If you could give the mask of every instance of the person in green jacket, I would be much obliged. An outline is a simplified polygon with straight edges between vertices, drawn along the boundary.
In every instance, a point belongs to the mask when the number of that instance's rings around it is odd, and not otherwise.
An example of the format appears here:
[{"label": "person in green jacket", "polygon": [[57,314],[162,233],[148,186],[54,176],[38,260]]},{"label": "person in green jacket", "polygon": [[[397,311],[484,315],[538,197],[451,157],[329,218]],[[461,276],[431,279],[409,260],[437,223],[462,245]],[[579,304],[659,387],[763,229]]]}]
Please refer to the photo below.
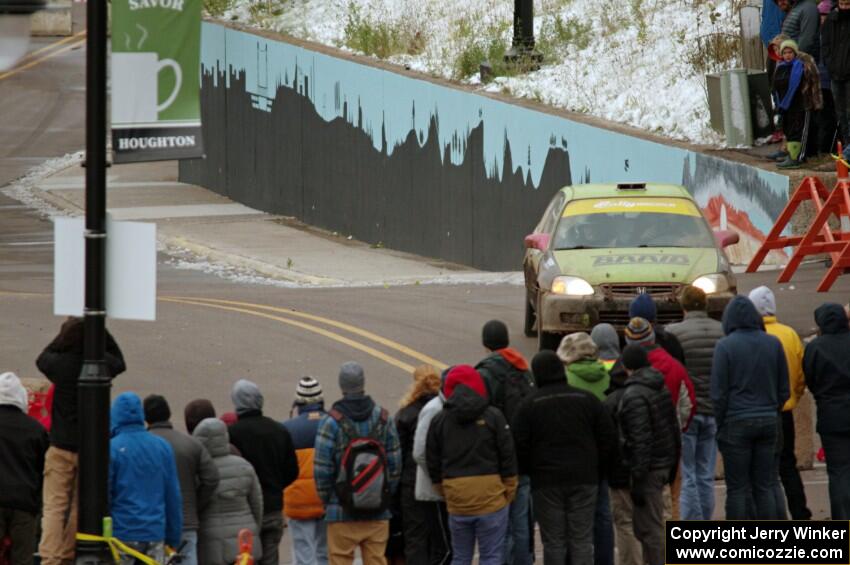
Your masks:
[{"label": "person in green jacket", "polygon": [[598,347],[587,333],[581,332],[565,336],[558,349],[557,354],[565,366],[567,382],[572,386],[593,393],[600,401],[605,399],[605,391],[609,388],[610,380],[608,370],[598,358]]}]

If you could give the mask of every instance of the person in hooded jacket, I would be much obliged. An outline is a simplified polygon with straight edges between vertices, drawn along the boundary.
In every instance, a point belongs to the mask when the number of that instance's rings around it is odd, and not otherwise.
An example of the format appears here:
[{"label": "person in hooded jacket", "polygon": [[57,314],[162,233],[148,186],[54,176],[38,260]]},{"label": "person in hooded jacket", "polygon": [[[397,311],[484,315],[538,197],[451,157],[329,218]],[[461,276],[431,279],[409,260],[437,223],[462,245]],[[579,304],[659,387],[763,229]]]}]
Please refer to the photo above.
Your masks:
[{"label": "person in hooded jacket", "polygon": [[[43,486],[42,533],[38,551],[43,565],[60,565],[73,561],[75,553],[77,522],[78,451],[79,446],[77,405],[78,381],[83,365],[83,320],[79,318],[69,318],[64,321],[58,334],[37,358],[37,368],[55,385],[51,417],[50,446],[46,455]],[[123,354],[108,330],[106,334],[105,369],[109,377],[114,378],[126,370]]]},{"label": "person in hooded jacket", "polygon": [[[126,392],[119,395],[113,403],[111,411],[111,427],[109,481],[110,515],[112,519],[114,536],[132,548],[160,562],[164,561],[165,544],[179,549],[183,520],[180,486],[174,454],[170,445],[163,439],[145,430],[143,409],[141,399],[135,393]],[[129,565],[136,560],[131,556],[123,554],[121,565]]]},{"label": "person in hooded jacket", "polygon": [[209,453],[220,477],[218,484],[205,505],[200,510],[200,523],[198,541],[198,562],[204,565],[229,565],[235,562],[239,554],[238,533],[243,529],[249,530],[253,536],[252,558],[258,563],[262,555],[262,544],[258,543],[264,514],[262,488],[253,466],[243,458],[230,453],[228,428],[225,423],[216,418],[205,418],[194,428],[193,436]]},{"label": "person in hooded jacket", "polygon": [[[482,327],[482,344],[489,354],[475,366],[485,383],[490,403],[502,412],[508,422],[512,421],[519,403],[533,390],[534,383],[527,361],[517,349],[510,347],[507,325],[498,320],[490,320]],[[530,482],[528,476],[520,476],[518,488],[510,510],[508,533],[505,539],[505,552],[507,565],[531,565],[533,558],[532,552]]]},{"label": "person in hooded jacket", "polygon": [[434,418],[429,429],[426,446],[428,471],[435,488],[443,492],[447,505],[452,536],[453,564],[468,565],[472,563],[477,540],[480,565],[503,565],[505,557],[504,538],[508,529],[509,507],[517,490],[517,461],[510,429],[504,415],[488,402],[486,387],[479,373],[470,365],[457,365],[448,373],[444,389],[446,400],[443,410]]},{"label": "person in hooded jacket", "polygon": [[15,373],[7,372],[0,375],[0,486],[0,541],[7,536],[11,539],[11,565],[32,565],[37,533],[37,518],[41,508],[41,486],[46,452],[49,444],[47,432],[42,425],[28,415],[28,394]]},{"label": "person in hooded jacket", "polygon": [[620,340],[616,330],[613,325],[606,323],[600,323],[593,327],[590,336],[598,349],[598,356],[599,360],[604,366],[610,372],[621,354],[620,347]]},{"label": "person in hooded jacket", "polygon": [[847,360],[850,349],[850,330],[846,313],[841,305],[834,303],[826,303],[816,308],[814,317],[819,329],[819,335],[804,348],[803,367],[806,383],[815,398],[817,413],[817,430],[825,452],[828,477],[831,520],[850,520],[850,365]]},{"label": "person in hooded jacket", "polygon": [[298,460],[299,474],[297,479],[284,490],[284,508],[292,538],[292,553],[294,565],[326,565],[328,560],[327,551],[327,535],[323,504],[318,495],[313,474],[315,440],[320,421],[325,415],[323,393],[321,386],[317,380],[309,375],[300,379],[296,388],[293,409],[298,414],[283,423],[289,432],[292,439]]},{"label": "person in hooded jacket", "polygon": [[362,366],[355,362],[346,362],[340,367],[339,385],[343,398],[334,404],[331,411],[320,422],[316,437],[314,459],[314,477],[319,496],[325,506],[328,535],[329,558],[331,565],[350,565],[354,559],[355,551],[359,546],[364,565],[382,565],[386,563],[385,552],[389,534],[389,522],[391,515],[389,509],[367,516],[356,516],[343,505],[335,489],[335,484],[341,467],[343,455],[353,437],[348,435],[339,419],[346,418],[346,426],[351,426],[358,437],[372,437],[383,446],[386,457],[387,480],[390,494],[396,491],[402,470],[401,451],[396,426],[385,409],[378,405],[365,393],[365,376]]},{"label": "person in hooded jacket", "polygon": [[263,415],[263,395],[255,383],[241,378],[233,386],[231,396],[238,418],[237,422],[228,428],[230,439],[245,459],[253,465],[262,486],[264,515],[260,535],[263,556],[257,565],[277,565],[279,561],[279,546],[283,533],[283,492],[299,475],[298,461],[290,434],[281,424]]},{"label": "person in hooded jacket", "polygon": [[782,485],[777,484],[776,496],[779,513],[783,515],[786,498],[789,511],[793,520],[809,520],[813,513],[808,509],[804,487],[797,466],[795,451],[795,440],[796,434],[793,411],[805,392],[805,383],[802,366],[804,346],[799,336],[794,329],[777,321],[775,294],[766,286],[760,286],[750,292],[749,297],[762,317],[766,332],[775,337],[781,342],[786,359],[788,371],[790,397],[783,406],[780,418],[778,465],[778,471]]},{"label": "person in hooded jacket", "polygon": [[644,562],[649,565],[662,565],[665,561],[663,550],[663,540],[664,508],[663,495],[664,486],[671,483],[678,467],[681,444],[678,422],[669,392],[662,374],[652,366],[646,349],[636,344],[632,344],[623,349],[622,362],[628,373],[616,415],[622,448],[623,463],[629,472],[630,496],[633,506],[633,520],[634,534],[641,543]]},{"label": "person in hooded jacket", "polygon": [[[589,392],[601,401],[605,399],[605,391],[609,388],[610,378],[608,369],[598,358],[598,348],[590,336],[582,331],[564,336],[556,354],[563,363],[566,371],[566,381],[570,386]],[[612,565],[614,561],[614,536],[607,482],[604,476],[600,474],[597,492],[593,531],[594,561],[597,565]]]},{"label": "person in hooded jacket", "polygon": [[[761,317],[750,299],[739,295],[732,299],[725,309],[722,322],[725,335],[717,344],[712,365],[711,396],[718,428],[718,445],[723,457],[727,488],[726,519],[777,519],[779,514],[775,504],[774,491],[778,479],[774,463],[774,456],[777,438],[777,419],[784,404],[790,396],[787,364],[782,346],[778,339],[767,334]],[[755,516],[748,516],[747,506],[751,497],[755,504]]]},{"label": "person in hooded jacket", "polygon": [[414,494],[416,501],[423,505],[426,515],[426,528],[428,539],[428,564],[433,565],[446,565],[451,562],[451,541],[446,504],[442,494],[436,491],[428,474],[426,452],[428,432],[434,417],[442,411],[445,401],[445,397],[442,392],[448,372],[454,367],[448,367],[441,372],[440,379],[440,387],[436,396],[426,403],[419,413],[413,439],[412,457],[416,465],[416,474]]},{"label": "person in hooded jacket", "polygon": [[[212,403],[209,399],[196,399],[188,402],[184,409],[184,420],[186,428],[188,434],[192,435],[195,428],[200,422],[207,418],[216,418],[216,411]],[[229,445],[230,453],[241,457],[241,453],[231,442]]]},{"label": "person in hooded jacket", "polygon": [[[520,473],[530,476],[535,517],[540,526],[544,550],[544,564],[561,565],[567,562],[567,554],[572,565],[593,565],[595,558],[594,529],[599,499],[604,498],[607,504],[607,483],[601,480],[604,464],[613,452],[616,436],[612,420],[596,395],[567,383],[563,377],[562,357],[545,349],[534,356],[532,366],[538,389],[519,406],[512,427]],[[613,554],[613,531],[608,542]],[[608,511],[608,528],[611,522]]]},{"label": "person in hooded jacket", "polygon": [[709,317],[707,311],[707,296],[700,288],[688,285],[682,292],[680,302],[684,312],[684,321],[666,326],[667,333],[676,336],[682,346],[685,356],[685,366],[693,383],[696,403],[696,412],[682,439],[682,484],[680,496],[680,517],[684,520],[712,520],[715,505],[714,482],[717,449],[716,442],[716,423],[713,413],[710,395],[710,379],[714,348],[723,335],[722,323]]},{"label": "person in hooded jacket", "polygon": [[645,293],[641,293],[636,296],[629,305],[629,316],[630,320],[637,317],[645,319],[651,324],[655,338],[654,343],[663,349],[676,360],[684,366],[685,360],[684,352],[681,345],[675,335],[668,334],[663,327],[657,325],[657,307],[651,295]]},{"label": "person in hooded jacket", "polygon": [[413,371],[413,384],[400,402],[400,409],[396,415],[395,420],[402,452],[402,474],[399,492],[401,513],[403,527],[404,553],[407,565],[429,565],[430,550],[427,520],[429,516],[427,509],[428,503],[417,501],[415,495],[417,465],[413,458],[413,448],[419,415],[426,404],[436,397],[441,385],[440,377],[436,369],[430,365],[421,365]]},{"label": "person in hooded jacket", "polygon": [[180,554],[182,565],[198,565],[197,547],[199,522],[198,508],[205,506],[219,482],[219,474],[208,452],[197,440],[186,434],[174,429],[170,421],[171,413],[167,400],[162,395],[149,395],[143,401],[144,415],[150,432],[168,442],[174,452],[183,503],[183,522]]}]

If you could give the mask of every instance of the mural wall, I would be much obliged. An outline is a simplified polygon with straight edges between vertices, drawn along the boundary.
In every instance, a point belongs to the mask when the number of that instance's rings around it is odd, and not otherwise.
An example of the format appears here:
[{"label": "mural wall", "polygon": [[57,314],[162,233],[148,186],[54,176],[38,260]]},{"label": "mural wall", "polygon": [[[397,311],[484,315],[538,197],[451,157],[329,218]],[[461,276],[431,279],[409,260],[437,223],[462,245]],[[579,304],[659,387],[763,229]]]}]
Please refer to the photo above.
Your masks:
[{"label": "mural wall", "polygon": [[755,244],[768,232],[787,198],[788,178],[751,167],[593,127],[556,116],[214,24],[204,22],[202,42],[202,114],[207,158],[180,162],[180,180],[207,187],[247,205],[273,213],[294,216],[308,223],[368,242],[492,270],[519,270],[523,236],[530,232],[555,190],[570,183],[644,181],[684,184],[691,190],[713,225],[737,229],[745,240],[733,254],[740,260],[753,253]]}]

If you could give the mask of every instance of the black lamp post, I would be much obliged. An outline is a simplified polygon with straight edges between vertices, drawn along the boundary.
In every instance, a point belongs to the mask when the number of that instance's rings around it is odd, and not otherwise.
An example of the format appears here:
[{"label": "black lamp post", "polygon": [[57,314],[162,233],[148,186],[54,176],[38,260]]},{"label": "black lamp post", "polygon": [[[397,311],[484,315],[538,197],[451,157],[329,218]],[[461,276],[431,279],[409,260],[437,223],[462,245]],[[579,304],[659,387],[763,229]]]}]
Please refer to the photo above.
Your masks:
[{"label": "black lamp post", "polygon": [[[79,499],[78,531],[85,534],[103,535],[103,520],[108,514],[109,438],[110,418],[109,414],[111,381],[105,366],[106,270],[106,107],[107,8],[106,0],[87,0],[86,96],[86,173],[84,355],[84,363],[78,386],[79,442]],[[106,544],[95,542],[77,542],[77,564],[109,564],[111,558]]]}]

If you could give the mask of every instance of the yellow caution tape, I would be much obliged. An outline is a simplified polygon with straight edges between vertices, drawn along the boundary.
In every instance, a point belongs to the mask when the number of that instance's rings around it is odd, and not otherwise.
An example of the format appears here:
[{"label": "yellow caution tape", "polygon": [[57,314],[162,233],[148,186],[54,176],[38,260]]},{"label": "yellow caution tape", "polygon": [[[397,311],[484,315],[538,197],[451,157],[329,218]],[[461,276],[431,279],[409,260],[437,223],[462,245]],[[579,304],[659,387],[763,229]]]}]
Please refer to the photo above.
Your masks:
[{"label": "yellow caution tape", "polygon": [[846,167],[850,168],[850,163],[841,156],[833,154],[830,154],[833,160],[841,162]]},{"label": "yellow caution tape", "polygon": [[106,543],[109,547],[115,563],[119,563],[121,554],[130,555],[146,565],[160,565],[157,561],[128,546],[115,537],[107,537],[81,533],[76,533],[76,539],[80,541],[101,542]]}]

